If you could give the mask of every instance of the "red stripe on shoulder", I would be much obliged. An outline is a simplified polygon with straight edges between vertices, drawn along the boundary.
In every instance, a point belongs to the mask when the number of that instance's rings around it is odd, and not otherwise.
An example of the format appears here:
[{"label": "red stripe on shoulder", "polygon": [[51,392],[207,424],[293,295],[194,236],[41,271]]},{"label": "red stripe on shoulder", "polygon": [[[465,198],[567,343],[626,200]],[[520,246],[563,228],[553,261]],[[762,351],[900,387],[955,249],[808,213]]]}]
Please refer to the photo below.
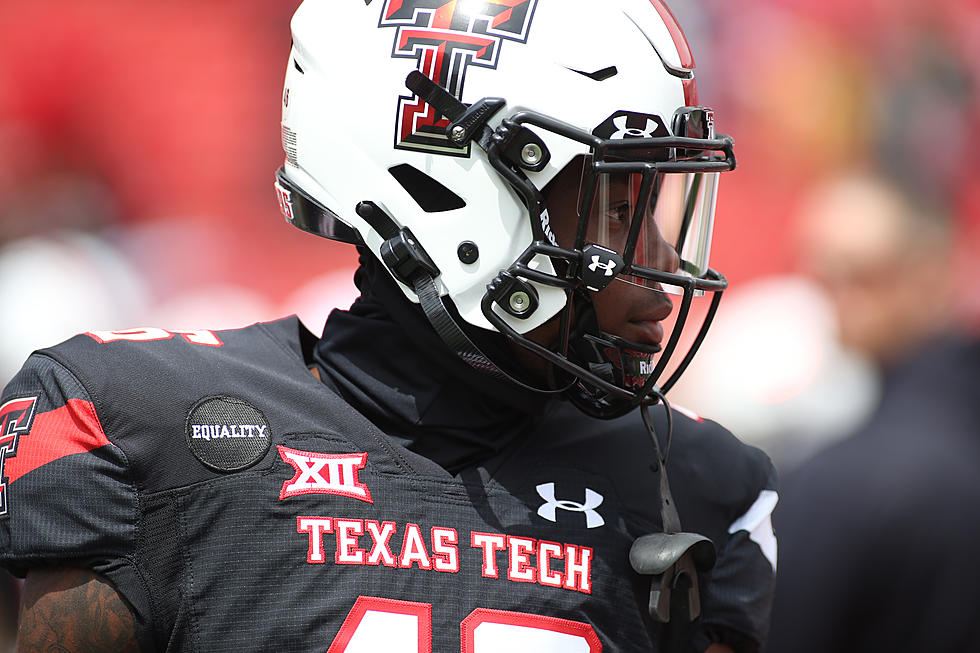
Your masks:
[{"label": "red stripe on shoulder", "polygon": [[56,409],[36,415],[30,433],[24,435],[20,438],[15,456],[6,459],[5,474],[9,482],[13,482],[30,472],[42,466],[72,454],[88,452],[110,444],[91,402],[79,399],[69,399],[65,405]]},{"label": "red stripe on shoulder", "polygon": [[702,417],[694,411],[688,408],[674,404],[671,404],[671,408],[681,414],[689,418],[698,422],[705,422],[704,418]]}]

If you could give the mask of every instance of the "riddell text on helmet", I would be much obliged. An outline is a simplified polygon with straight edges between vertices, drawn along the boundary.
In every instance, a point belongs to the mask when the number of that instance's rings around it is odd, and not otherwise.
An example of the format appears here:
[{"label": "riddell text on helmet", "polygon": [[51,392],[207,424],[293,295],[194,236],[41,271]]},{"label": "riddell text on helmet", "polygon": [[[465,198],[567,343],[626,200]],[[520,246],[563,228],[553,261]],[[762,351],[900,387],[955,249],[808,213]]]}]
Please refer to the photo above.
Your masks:
[{"label": "riddell text on helmet", "polygon": [[[591,566],[593,551],[587,547],[489,532],[472,531],[461,553],[459,535],[456,529],[447,527],[432,527],[427,538],[419,524],[409,523],[400,526],[394,522],[335,517],[299,516],[297,520],[297,532],[308,538],[307,564],[325,564],[332,547],[334,564],[384,566],[396,569],[418,569],[447,573],[459,573],[462,564],[479,565],[482,577],[536,584],[591,594]],[[400,545],[392,542],[400,534]]]}]

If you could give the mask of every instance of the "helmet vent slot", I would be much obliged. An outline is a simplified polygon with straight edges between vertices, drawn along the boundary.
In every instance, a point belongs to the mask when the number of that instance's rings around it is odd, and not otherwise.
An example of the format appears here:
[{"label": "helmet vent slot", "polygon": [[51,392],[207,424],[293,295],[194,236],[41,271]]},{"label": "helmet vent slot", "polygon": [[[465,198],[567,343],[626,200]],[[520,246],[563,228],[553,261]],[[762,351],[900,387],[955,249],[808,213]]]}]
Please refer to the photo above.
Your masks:
[{"label": "helmet vent slot", "polygon": [[596,81],[604,81],[618,75],[618,70],[616,66],[610,66],[605,68],[590,72],[569,68],[572,71]]},{"label": "helmet vent slot", "polygon": [[409,164],[401,164],[389,168],[389,172],[415,201],[425,213],[436,213],[464,208],[467,204],[464,200],[451,190],[433,178]]}]

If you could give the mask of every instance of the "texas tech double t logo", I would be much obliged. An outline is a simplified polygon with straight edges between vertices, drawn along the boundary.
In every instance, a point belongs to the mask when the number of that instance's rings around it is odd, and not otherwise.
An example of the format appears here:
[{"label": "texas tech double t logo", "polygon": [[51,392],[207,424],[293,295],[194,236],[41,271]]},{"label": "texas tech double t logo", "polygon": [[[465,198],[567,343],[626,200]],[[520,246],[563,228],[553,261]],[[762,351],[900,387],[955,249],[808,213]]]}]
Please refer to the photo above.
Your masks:
[{"label": "texas tech double t logo", "polygon": [[[471,64],[495,69],[503,40],[526,42],[537,0],[385,0],[379,27],[397,27],[392,57],[417,58],[419,70],[461,100],[466,71]],[[453,145],[444,134],[449,121],[436,113],[434,109],[415,96],[403,96],[399,98],[395,144],[397,148],[468,157],[469,146],[462,148]]]},{"label": "texas tech double t logo", "polygon": [[8,459],[16,455],[20,437],[29,434],[34,419],[37,400],[36,396],[17,399],[13,399],[0,406],[0,518],[8,514],[8,508],[6,492],[7,486],[7,478],[5,474],[5,467]]}]

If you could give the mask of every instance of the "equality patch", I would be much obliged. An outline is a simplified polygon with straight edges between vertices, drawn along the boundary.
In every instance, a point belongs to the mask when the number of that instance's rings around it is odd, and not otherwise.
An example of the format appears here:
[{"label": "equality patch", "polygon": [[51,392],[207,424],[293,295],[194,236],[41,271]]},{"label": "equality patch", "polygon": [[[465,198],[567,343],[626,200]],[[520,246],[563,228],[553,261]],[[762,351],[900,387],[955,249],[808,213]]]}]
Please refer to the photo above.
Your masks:
[{"label": "equality patch", "polygon": [[201,399],[191,410],[187,419],[185,436],[192,453],[208,468],[223,472],[240,471],[253,465],[264,457],[271,444],[271,434],[269,425],[262,412],[243,399],[225,396],[214,396]]}]

